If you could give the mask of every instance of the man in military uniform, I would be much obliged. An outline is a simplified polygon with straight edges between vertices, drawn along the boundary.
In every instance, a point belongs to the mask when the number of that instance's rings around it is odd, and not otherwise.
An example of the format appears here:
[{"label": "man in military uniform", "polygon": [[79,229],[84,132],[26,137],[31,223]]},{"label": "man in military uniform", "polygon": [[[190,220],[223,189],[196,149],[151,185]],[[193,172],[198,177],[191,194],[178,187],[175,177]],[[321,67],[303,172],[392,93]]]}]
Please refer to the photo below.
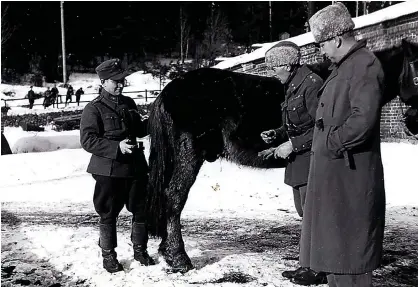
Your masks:
[{"label": "man in military uniform", "polygon": [[122,95],[124,84],[124,78],[129,74],[121,66],[120,59],[113,59],[104,62],[97,67],[96,71],[102,81],[103,89],[100,95],[86,106],[83,111],[80,126],[80,139],[82,147],[92,155],[87,171],[92,174],[96,182],[93,200],[95,209],[100,217],[100,234],[99,245],[102,249],[103,261],[103,267],[111,273],[123,270],[122,265],[118,262],[115,250],[117,246],[116,221],[118,216],[124,205],[133,214],[131,239],[133,244],[134,259],[145,265],[151,265],[155,264],[152,258],[147,253],[148,234],[145,219],[145,200],[148,177],[148,167],[143,150],[142,143],[137,143],[136,137],[143,137],[147,134],[146,126],[138,112],[137,107],[133,99]]},{"label": "man in military uniform", "polygon": [[72,86],[70,85],[69,84],[67,91],[65,105],[66,107],[69,101],[70,104],[72,101],[72,95],[74,94],[74,90]]},{"label": "man in military uniform", "polygon": [[29,102],[29,109],[32,109],[33,107],[33,106],[35,99],[35,94],[33,90],[33,86],[30,86],[30,90],[29,90],[27,95]]},{"label": "man in military uniform", "polygon": [[[302,218],[305,203],[307,182],[308,178],[310,161],[310,153],[315,119],[315,115],[318,104],[318,92],[323,83],[322,79],[305,65],[300,66],[300,48],[292,42],[288,41],[281,41],[266,52],[266,65],[273,77],[277,77],[285,86],[286,92],[285,99],[282,105],[283,125],[277,129],[266,131],[261,134],[262,139],[267,143],[275,145],[285,142],[279,146],[271,148],[260,153],[260,155],[266,158],[273,156],[276,158],[287,158],[288,162],[285,173],[285,183],[293,187],[294,203],[298,213]],[[296,270],[282,272],[283,276],[290,279],[297,277],[309,277],[311,284],[326,283],[326,275],[323,273],[318,273],[308,268],[301,267]]]},{"label": "man in military uniform", "polygon": [[[321,52],[333,62],[332,71],[321,89],[321,96],[316,115],[316,123],[313,136],[311,164],[308,182],[307,196],[302,226],[300,256],[300,265],[314,270],[327,272],[329,286],[338,287],[372,287],[372,271],[379,267],[382,255],[385,218],[385,199],[384,178],[380,144],[380,114],[383,101],[384,75],[380,62],[371,51],[367,49],[365,40],[356,41],[353,31],[354,23],[347,8],[341,3],[337,2],[324,8],[313,15],[309,21],[312,33],[316,42],[320,45]],[[296,284],[306,285],[306,280],[295,280]]]},{"label": "man in military uniform", "polygon": [[56,103],[56,107],[58,108],[58,99],[57,99],[59,92],[56,86],[56,84],[54,84],[54,86],[51,90],[51,98],[53,108],[55,103]]},{"label": "man in military uniform", "polygon": [[84,93],[84,92],[81,86],[76,92],[75,94],[76,98],[77,106],[79,106],[80,101],[82,93],[83,95]]}]

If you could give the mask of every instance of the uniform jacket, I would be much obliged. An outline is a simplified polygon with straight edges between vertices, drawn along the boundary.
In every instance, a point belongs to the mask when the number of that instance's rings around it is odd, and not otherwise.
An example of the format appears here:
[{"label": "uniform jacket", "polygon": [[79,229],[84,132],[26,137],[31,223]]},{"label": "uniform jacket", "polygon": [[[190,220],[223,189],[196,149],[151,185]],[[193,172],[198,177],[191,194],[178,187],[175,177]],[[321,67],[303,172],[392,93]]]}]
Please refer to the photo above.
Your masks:
[{"label": "uniform jacket", "polygon": [[80,126],[80,140],[82,147],[92,155],[87,171],[93,174],[114,177],[133,177],[140,173],[147,173],[148,169],[146,161],[143,153],[143,149],[135,149],[133,154],[122,154],[119,148],[119,143],[126,138],[133,138],[134,143],[136,143],[136,137],[142,137],[146,136],[146,125],[142,122],[138,113],[132,113],[128,110],[133,110],[137,111],[137,107],[133,99],[125,96],[114,96],[103,90],[101,95],[86,105],[82,114]]},{"label": "uniform jacket", "polygon": [[301,266],[308,266],[318,271],[347,274],[359,274],[369,272],[378,267],[382,254],[382,246],[385,215],[385,196],[383,172],[380,145],[380,117],[384,80],[384,74],[380,63],[373,53],[366,49],[366,43],[362,41],[353,46],[346,56],[337,63],[321,89],[322,93],[316,116],[317,124],[314,130],[311,163],[302,228],[300,255]]},{"label": "uniform jacket", "polygon": [[309,167],[310,161],[310,152],[312,141],[313,131],[315,120],[315,115],[318,104],[318,92],[324,81],[309,69],[306,65],[302,65],[295,73],[287,85],[285,100],[282,105],[283,126],[276,130],[279,141],[287,140],[289,137],[293,147],[293,153],[289,156],[285,174],[285,183],[293,187],[301,186],[306,184],[308,180]]}]

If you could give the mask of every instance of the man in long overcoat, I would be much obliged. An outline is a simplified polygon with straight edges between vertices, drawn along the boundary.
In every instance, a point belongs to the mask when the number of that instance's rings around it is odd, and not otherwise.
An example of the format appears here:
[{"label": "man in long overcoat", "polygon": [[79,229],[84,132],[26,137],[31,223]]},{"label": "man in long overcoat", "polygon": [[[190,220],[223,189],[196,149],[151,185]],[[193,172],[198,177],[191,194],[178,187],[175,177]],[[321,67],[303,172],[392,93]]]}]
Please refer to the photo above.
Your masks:
[{"label": "man in long overcoat", "polygon": [[[356,41],[353,34],[354,24],[346,7],[341,3],[335,3],[317,12],[309,21],[313,35],[321,50],[333,63],[332,72],[321,88],[321,96],[316,115],[316,125],[313,138],[311,162],[306,202],[302,227],[300,258],[300,265],[314,270],[328,272],[328,286],[358,286],[365,287],[372,286],[372,271],[378,267],[381,261],[385,216],[385,200],[384,179],[380,145],[380,118],[384,80],[384,74],[379,60],[366,47],[366,41]],[[295,283],[304,285],[304,280],[295,280]]]}]

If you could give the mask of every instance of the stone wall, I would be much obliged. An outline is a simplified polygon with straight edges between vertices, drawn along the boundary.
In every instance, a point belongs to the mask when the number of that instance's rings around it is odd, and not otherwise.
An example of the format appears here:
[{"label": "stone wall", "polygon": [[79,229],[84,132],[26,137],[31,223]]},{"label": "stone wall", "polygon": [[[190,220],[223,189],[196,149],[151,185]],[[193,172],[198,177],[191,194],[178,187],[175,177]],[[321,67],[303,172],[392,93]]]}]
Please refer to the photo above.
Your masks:
[{"label": "stone wall", "polygon": [[[418,12],[373,25],[361,28],[355,31],[356,39],[367,39],[369,48],[373,51],[377,51],[400,45],[403,38],[408,38],[414,42],[418,42]],[[385,138],[390,137],[409,139],[413,139],[412,137],[408,137],[403,130],[404,126],[400,120],[402,117],[402,112],[405,112],[408,107],[401,103],[398,97],[386,104],[382,111],[381,124],[381,136]],[[268,75],[265,68],[264,58],[230,68],[234,71],[253,74],[264,76]],[[319,55],[319,51],[312,42],[301,47],[302,63],[313,63],[321,60],[323,58]]]}]

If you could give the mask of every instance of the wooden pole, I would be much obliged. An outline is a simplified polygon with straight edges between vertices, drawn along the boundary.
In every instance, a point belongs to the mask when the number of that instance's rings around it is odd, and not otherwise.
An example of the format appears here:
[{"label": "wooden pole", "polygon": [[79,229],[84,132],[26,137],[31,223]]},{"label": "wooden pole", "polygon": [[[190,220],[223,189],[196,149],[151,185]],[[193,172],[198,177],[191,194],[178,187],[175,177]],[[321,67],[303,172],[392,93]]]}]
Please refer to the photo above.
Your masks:
[{"label": "wooden pole", "polygon": [[270,0],[269,2],[269,30],[270,42],[272,42],[272,5]]},{"label": "wooden pole", "polygon": [[65,38],[64,19],[64,1],[62,1],[60,2],[61,12],[61,27],[62,45],[62,51],[63,69],[63,81],[64,85],[65,85],[67,81],[66,64],[66,57],[65,42]]}]

